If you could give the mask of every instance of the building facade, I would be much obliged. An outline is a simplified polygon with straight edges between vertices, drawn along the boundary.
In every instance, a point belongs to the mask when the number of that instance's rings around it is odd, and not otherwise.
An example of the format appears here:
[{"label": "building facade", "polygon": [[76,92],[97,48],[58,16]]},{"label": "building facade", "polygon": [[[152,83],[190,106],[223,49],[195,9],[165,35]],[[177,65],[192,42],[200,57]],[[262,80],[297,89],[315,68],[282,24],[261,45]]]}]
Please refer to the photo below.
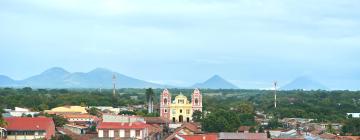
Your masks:
[{"label": "building facade", "polygon": [[7,132],[6,137],[7,140],[27,140],[40,139],[44,139],[48,140],[53,136],[55,136],[55,126],[53,121],[52,118],[40,117],[36,117],[32,118],[28,117],[10,117],[3,119],[6,121],[7,125],[5,128],[6,132]]},{"label": "building facade", "polygon": [[149,127],[151,126],[145,123],[144,118],[138,116],[118,115],[109,114],[105,114],[104,113],[102,123],[101,121],[97,127],[98,137],[98,138],[113,139],[134,139],[139,140],[148,139],[149,135]]},{"label": "building facade", "polygon": [[202,96],[199,90],[195,89],[191,96],[191,101],[188,100],[186,96],[182,95],[182,93],[181,93],[174,98],[176,99],[172,101],[170,92],[166,89],[162,92],[160,99],[160,115],[161,117],[171,121],[171,122],[176,123],[191,122],[192,120],[192,116],[193,112],[197,110],[202,112]]}]

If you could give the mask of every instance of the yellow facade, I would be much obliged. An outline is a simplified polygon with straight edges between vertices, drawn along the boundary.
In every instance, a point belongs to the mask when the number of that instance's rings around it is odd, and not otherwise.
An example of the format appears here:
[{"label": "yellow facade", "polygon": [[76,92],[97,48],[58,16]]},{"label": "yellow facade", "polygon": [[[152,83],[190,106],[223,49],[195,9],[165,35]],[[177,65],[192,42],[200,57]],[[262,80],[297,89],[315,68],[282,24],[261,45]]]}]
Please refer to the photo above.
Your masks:
[{"label": "yellow facade", "polygon": [[174,101],[171,103],[170,108],[170,118],[171,118],[173,122],[186,122],[184,121],[190,122],[192,119],[192,106],[191,102],[186,99],[188,98],[180,93],[181,94],[176,96]]},{"label": "yellow facade", "polygon": [[72,113],[84,114],[88,112],[86,111],[85,107],[77,106],[63,106],[61,107],[57,107],[50,110],[45,110],[45,113],[52,114]]},{"label": "yellow facade", "polygon": [[175,123],[191,122],[192,120],[192,116],[193,112],[198,111],[202,112],[202,96],[199,90],[195,89],[193,93],[191,95],[191,99],[187,100],[189,99],[181,93],[180,94],[176,96],[174,100],[171,99],[171,95],[169,91],[166,89],[164,89],[161,95],[160,100],[160,117],[161,117]]}]

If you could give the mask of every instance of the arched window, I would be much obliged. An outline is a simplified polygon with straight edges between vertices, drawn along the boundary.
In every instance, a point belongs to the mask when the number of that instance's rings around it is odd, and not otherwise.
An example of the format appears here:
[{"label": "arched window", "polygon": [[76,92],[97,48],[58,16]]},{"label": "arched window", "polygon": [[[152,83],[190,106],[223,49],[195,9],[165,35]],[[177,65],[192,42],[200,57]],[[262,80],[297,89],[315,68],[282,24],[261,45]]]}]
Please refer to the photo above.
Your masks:
[{"label": "arched window", "polygon": [[167,98],[164,99],[164,104],[167,104]]},{"label": "arched window", "polygon": [[195,104],[198,104],[199,102],[197,98],[195,100]]},{"label": "arched window", "polygon": [[180,113],[182,113],[182,109],[180,109]]}]

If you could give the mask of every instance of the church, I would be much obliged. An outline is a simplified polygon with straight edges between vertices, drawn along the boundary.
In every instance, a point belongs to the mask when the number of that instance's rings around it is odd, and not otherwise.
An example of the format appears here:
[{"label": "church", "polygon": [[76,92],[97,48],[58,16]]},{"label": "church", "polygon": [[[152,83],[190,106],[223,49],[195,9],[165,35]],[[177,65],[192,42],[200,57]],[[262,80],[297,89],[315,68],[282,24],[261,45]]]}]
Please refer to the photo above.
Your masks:
[{"label": "church", "polygon": [[198,110],[202,112],[202,96],[199,90],[197,89],[194,90],[191,96],[191,101],[188,100],[186,96],[185,96],[181,93],[174,98],[176,99],[172,101],[170,92],[166,89],[164,89],[160,97],[160,117],[164,118],[173,122],[174,123],[192,122],[192,115],[194,111]]}]

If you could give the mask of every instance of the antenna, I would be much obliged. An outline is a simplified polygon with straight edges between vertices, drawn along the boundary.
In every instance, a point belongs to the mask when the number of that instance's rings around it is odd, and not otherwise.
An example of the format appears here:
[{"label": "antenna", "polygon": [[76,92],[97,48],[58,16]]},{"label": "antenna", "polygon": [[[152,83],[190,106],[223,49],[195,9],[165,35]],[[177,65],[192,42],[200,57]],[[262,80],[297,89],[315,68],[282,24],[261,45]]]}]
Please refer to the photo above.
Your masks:
[{"label": "antenna", "polygon": [[116,75],[114,73],[112,78],[113,82],[113,96],[115,96],[116,92]]},{"label": "antenna", "polygon": [[274,106],[276,109],[277,105],[277,81],[274,81]]}]

